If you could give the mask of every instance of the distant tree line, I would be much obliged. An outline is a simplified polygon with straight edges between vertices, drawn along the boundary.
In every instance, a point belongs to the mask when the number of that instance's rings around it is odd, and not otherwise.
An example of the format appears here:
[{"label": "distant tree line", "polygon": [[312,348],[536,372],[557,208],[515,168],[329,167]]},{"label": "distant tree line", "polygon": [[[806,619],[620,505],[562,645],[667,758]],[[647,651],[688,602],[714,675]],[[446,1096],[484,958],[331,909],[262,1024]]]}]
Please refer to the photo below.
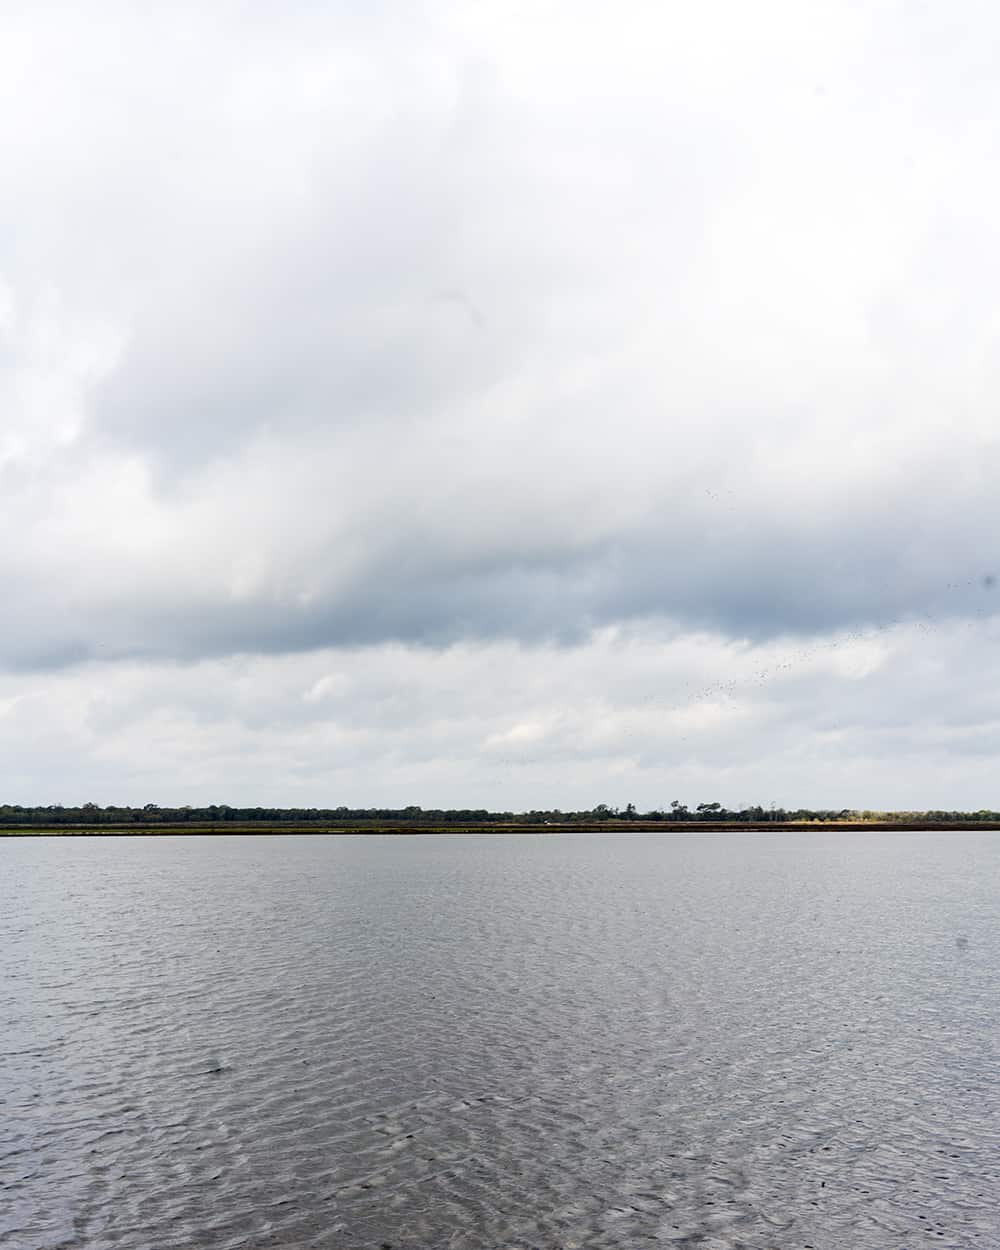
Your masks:
[{"label": "distant tree line", "polygon": [[641,812],[630,802],[623,808],[604,804],[582,811],[538,810],[519,812],[478,809],[426,809],[415,805],[402,808],[311,808],[233,807],[224,805],[165,807],[150,803],[140,807],[87,804],[79,806],[42,806],[0,805],[0,826],[97,826],[221,824],[357,825],[434,826],[490,824],[515,825],[585,825],[597,823],[689,824],[844,823],[914,824],[1000,823],[1000,812],[988,810],[970,812],[937,810],[898,812],[846,809],[789,809],[756,805],[730,811],[718,802],[699,803],[692,809],[675,799],[668,807]]}]

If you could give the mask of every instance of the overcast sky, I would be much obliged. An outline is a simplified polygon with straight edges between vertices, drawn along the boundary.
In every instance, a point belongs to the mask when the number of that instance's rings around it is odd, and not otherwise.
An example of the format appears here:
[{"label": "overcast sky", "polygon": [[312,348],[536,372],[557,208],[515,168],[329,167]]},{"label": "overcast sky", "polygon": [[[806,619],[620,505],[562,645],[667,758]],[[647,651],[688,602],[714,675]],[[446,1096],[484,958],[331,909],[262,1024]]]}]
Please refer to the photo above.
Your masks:
[{"label": "overcast sky", "polygon": [[991,4],[819,0],[471,3],[222,0],[164,5],[9,0],[0,10],[0,579],[0,801],[535,807],[719,802],[862,807],[1000,807],[1000,408],[1000,75],[1000,18]]}]

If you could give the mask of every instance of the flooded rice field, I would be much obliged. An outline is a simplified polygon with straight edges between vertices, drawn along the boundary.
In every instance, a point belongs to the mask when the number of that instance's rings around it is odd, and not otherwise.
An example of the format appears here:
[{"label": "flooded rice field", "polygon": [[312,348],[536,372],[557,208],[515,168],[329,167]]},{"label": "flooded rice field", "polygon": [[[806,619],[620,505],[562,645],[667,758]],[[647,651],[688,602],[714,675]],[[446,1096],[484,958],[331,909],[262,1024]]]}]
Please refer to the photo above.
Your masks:
[{"label": "flooded rice field", "polygon": [[994,1250],[1000,1236],[1000,835],[936,833],[654,836],[325,837],[319,836],[14,839],[0,840],[0,1023],[0,1247],[18,1250],[301,1250],[486,1250],[663,1246],[764,1250]]}]

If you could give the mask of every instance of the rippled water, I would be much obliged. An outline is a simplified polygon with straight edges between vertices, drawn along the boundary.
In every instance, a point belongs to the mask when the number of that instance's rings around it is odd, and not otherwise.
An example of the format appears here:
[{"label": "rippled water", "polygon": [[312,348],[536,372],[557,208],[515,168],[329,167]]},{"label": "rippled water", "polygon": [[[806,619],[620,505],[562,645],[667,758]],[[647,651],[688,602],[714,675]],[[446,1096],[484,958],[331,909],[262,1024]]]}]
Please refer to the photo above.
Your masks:
[{"label": "rippled water", "polygon": [[0,1247],[181,1250],[328,1247],[332,1250],[673,1245],[764,1250],[881,1250],[1000,1246],[1000,836],[970,834],[836,836],[656,836],[120,838],[0,841],[0,936],[4,961],[0,1008]]}]

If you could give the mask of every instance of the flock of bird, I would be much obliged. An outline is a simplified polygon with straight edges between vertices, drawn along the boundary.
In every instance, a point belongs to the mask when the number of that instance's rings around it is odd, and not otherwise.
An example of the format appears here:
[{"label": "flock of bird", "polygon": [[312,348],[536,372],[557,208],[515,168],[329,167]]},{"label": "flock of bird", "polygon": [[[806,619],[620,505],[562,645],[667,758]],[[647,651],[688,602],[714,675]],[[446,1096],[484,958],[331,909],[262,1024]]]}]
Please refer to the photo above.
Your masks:
[{"label": "flock of bird", "polygon": [[[806,667],[813,661],[838,651],[883,638],[893,629],[907,627],[925,635],[936,633],[949,623],[973,628],[996,610],[992,605],[967,612],[963,620],[950,604],[934,612],[900,615],[865,628],[856,628],[800,646],[792,652],[784,651],[780,658],[734,677],[722,678],[703,684],[688,680],[670,696],[650,692],[639,702],[642,710],[653,709],[668,715],[682,715],[694,708],[734,702],[741,694],[761,689]],[[974,588],[989,592],[998,585],[995,576],[989,573],[980,577],[946,583],[943,589],[950,597]],[[538,762],[538,753],[528,750],[518,756],[507,756],[494,762],[506,770]],[[650,731],[649,719],[643,716],[643,723],[623,730],[621,737],[625,739],[648,738]],[[682,742],[689,740],[687,731],[676,739]],[[765,644],[773,650],[776,644]]]},{"label": "flock of bird", "polygon": [[[734,678],[718,680],[697,687],[690,681],[684,683],[682,701],[668,709],[679,712],[700,704],[705,705],[736,697],[738,693],[764,687],[784,675],[806,666],[810,661],[855,644],[870,642],[885,636],[891,629],[907,626],[923,634],[938,632],[950,619],[955,620],[957,615],[949,610],[896,617],[869,627],[840,632],[835,638],[824,638],[800,647],[780,660]],[[990,573],[979,578],[947,583],[943,589],[948,592],[967,591],[974,586],[989,591],[996,587],[996,578]],[[967,628],[973,628],[988,615],[986,608],[979,608],[960,622]],[[656,695],[650,693],[642,702],[648,704],[658,700]]]}]

